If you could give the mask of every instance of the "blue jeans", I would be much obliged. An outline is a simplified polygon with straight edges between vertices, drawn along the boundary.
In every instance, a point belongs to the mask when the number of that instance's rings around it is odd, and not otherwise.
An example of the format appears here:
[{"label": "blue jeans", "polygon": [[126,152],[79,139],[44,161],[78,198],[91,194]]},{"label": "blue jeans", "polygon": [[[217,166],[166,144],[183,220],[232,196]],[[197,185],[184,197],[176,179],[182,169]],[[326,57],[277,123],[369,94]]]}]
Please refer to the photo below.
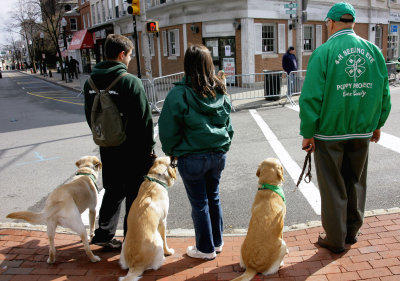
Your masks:
[{"label": "blue jeans", "polygon": [[192,216],[196,239],[196,248],[203,253],[210,253],[214,252],[215,248],[222,245],[223,222],[221,205],[219,195],[219,183],[222,172],[225,166],[226,158],[226,153],[211,153],[192,154],[183,156],[178,158],[178,170],[185,186],[186,192],[192,208]]}]

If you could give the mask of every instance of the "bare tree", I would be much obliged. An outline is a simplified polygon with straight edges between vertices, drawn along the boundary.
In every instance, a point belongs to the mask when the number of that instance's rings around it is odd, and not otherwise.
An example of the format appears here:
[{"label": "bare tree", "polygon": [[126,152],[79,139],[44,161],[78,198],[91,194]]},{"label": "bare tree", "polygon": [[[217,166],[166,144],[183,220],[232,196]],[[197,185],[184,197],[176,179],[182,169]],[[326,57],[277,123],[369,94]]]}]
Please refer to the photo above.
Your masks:
[{"label": "bare tree", "polygon": [[40,11],[36,5],[32,1],[28,1],[18,0],[15,6],[16,8],[12,13],[11,20],[6,29],[11,33],[16,33],[25,40],[31,62],[33,63],[33,69],[36,74],[35,50],[34,46],[38,37],[38,33],[40,25]]}]

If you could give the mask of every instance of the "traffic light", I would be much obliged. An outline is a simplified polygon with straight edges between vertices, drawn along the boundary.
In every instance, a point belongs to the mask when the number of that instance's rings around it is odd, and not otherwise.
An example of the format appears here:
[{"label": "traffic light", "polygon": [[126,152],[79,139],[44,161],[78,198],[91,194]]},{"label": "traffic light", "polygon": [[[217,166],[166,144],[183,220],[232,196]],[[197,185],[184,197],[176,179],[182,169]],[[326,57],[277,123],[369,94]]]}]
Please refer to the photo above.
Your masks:
[{"label": "traffic light", "polygon": [[130,4],[127,9],[127,11],[129,14],[136,15],[140,15],[140,0],[127,0],[127,3]]},{"label": "traffic light", "polygon": [[147,32],[150,33],[155,33],[159,32],[159,25],[158,21],[150,21],[152,22],[147,22]]}]

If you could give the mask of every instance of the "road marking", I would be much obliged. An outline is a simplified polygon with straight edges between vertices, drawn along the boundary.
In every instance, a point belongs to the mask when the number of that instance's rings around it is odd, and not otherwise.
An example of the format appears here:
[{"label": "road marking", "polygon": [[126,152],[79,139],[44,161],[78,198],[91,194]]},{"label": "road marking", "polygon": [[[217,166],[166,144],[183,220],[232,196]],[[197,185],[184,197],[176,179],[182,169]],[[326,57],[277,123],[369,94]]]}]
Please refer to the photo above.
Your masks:
[{"label": "road marking", "polygon": [[43,98],[45,98],[61,102],[73,104],[78,105],[82,105],[82,106],[85,104],[81,103],[76,103],[68,101],[58,99],[54,98],[41,95],[36,94],[29,92],[27,92],[27,94]]},{"label": "road marking", "polygon": [[[250,113],[263,133],[265,137],[274,151],[293,180],[294,183],[297,184],[297,180],[301,173],[301,168],[297,164],[290,156],[276,136],[269,127],[256,110],[252,109],[253,110],[249,110]],[[319,190],[312,182],[308,183],[301,181],[299,188],[303,195],[306,199],[317,215],[321,215],[321,204]]]},{"label": "road marking", "polygon": [[56,157],[46,158],[42,156],[37,152],[34,152],[35,155],[38,160],[31,161],[18,163],[15,165],[19,166],[29,164],[45,161],[54,160],[54,159],[58,159],[60,157]]},{"label": "road marking", "polygon": [[[102,204],[103,196],[104,198],[105,189],[103,188],[97,195],[96,215],[96,219],[98,217],[100,208]],[[85,226],[89,226],[89,209],[86,209],[81,215],[82,220]]]},{"label": "road marking", "polygon": [[[376,143],[387,148],[398,153],[400,153],[400,138],[383,132],[381,132],[380,140]],[[287,105],[286,107],[296,111],[299,112],[299,106],[297,105],[293,106],[291,105]]]}]

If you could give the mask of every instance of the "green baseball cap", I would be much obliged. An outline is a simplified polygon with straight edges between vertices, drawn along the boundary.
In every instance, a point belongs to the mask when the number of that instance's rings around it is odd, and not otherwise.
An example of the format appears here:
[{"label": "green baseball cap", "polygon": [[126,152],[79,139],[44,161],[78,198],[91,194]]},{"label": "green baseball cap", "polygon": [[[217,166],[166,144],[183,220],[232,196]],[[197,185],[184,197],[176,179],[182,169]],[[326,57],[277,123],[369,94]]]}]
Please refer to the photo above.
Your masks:
[{"label": "green baseball cap", "polygon": [[341,17],[346,14],[350,14],[353,18],[353,21],[355,21],[356,15],[354,7],[350,4],[345,2],[339,2],[341,3],[336,3],[336,4],[332,6],[327,15],[325,19],[325,20],[329,18],[335,21],[340,21]]}]

